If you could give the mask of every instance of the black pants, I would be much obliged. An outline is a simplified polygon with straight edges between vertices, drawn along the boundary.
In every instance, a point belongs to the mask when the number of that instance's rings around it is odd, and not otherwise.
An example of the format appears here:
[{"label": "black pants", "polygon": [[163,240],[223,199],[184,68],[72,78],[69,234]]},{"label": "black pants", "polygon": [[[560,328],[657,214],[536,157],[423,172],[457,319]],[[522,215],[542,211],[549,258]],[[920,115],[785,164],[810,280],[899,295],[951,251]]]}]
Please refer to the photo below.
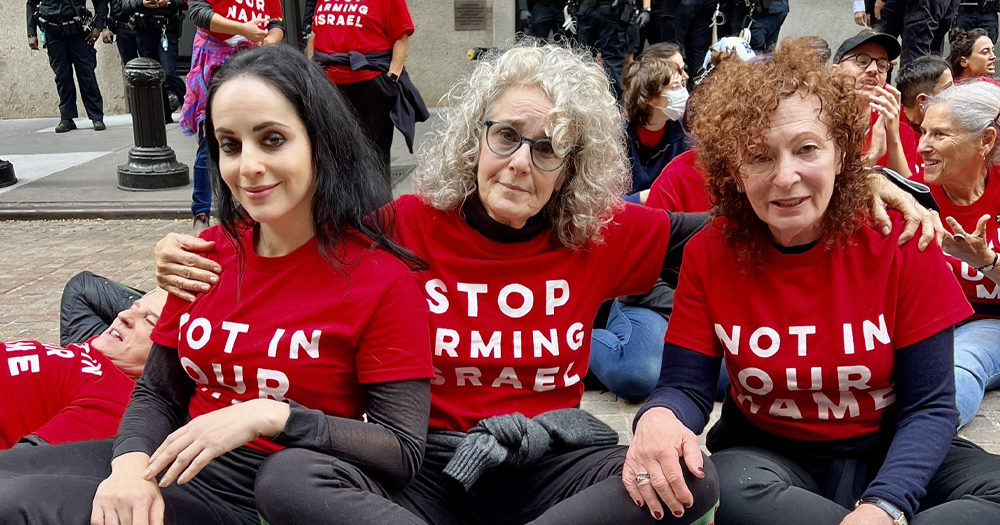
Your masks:
[{"label": "black pants", "polygon": [[689,77],[693,79],[700,68],[711,43],[711,23],[717,4],[717,0],[667,0],[663,8],[663,24],[672,27],[672,37],[664,40],[674,42],[681,47]]},{"label": "black pants", "polygon": [[139,56],[137,37],[136,32],[131,28],[120,25],[115,29],[115,40],[123,65],[127,65],[129,61]]},{"label": "black pants", "polygon": [[996,44],[998,36],[998,12],[994,11],[983,13],[978,6],[970,5],[960,5],[958,9],[957,22],[957,28],[964,31],[976,28],[981,28],[986,30],[991,40]]},{"label": "black pants", "polygon": [[607,75],[612,82],[616,98],[620,98],[622,89],[621,80],[624,64],[624,60],[628,45],[627,26],[620,22],[619,11],[609,3],[602,3],[592,6],[585,2],[580,5],[579,12],[578,40],[584,45],[601,54],[601,59]]},{"label": "black pants", "polygon": [[390,115],[399,94],[398,86],[382,74],[370,80],[348,84],[336,84],[341,93],[353,108],[366,134],[371,142],[381,154],[385,167],[385,177],[389,179],[390,157],[394,128]]},{"label": "black pants", "polygon": [[882,11],[882,18],[878,25],[887,33],[894,36],[901,36],[901,47],[900,62],[901,66],[918,57],[933,54],[942,54],[945,37],[955,21],[959,0],[887,0]]},{"label": "black pants", "polygon": [[82,343],[106,330],[115,319],[118,313],[131,307],[132,303],[143,296],[145,292],[136,289],[94,274],[85,270],[71,278],[64,287],[60,303],[60,343],[63,347],[71,343]]},{"label": "black pants", "polygon": [[163,86],[163,96],[165,115],[169,118],[171,114],[168,98],[168,94],[174,94],[179,101],[183,102],[186,92],[186,85],[183,79],[178,75],[176,70],[179,50],[178,45],[179,33],[176,29],[165,32],[167,43],[167,49],[163,50],[162,41],[164,32],[155,30],[137,30],[137,48],[139,56],[153,59],[159,62],[165,73],[165,80]]},{"label": "black pants", "polygon": [[[4,525],[85,525],[90,523],[93,499],[99,484],[109,475],[113,440],[103,440],[58,445],[17,448],[0,452],[0,519]],[[254,506],[252,490],[254,477],[265,455],[244,447],[215,459],[190,482],[161,489],[165,504],[165,522],[174,525],[220,524],[225,525],[259,525],[259,520]]]},{"label": "black pants", "polygon": [[54,73],[59,101],[60,119],[71,120],[78,116],[76,97],[76,87],[74,83],[74,69],[78,80],[81,95],[88,117],[92,120],[104,120],[103,101],[96,76],[96,52],[95,47],[86,43],[86,32],[68,35],[56,29],[46,28],[47,49],[50,66]]},{"label": "black pants", "polygon": [[777,0],[772,0],[768,13],[753,13],[753,23],[750,23],[750,13],[744,2],[740,1],[735,2],[733,11],[735,23],[740,27],[733,29],[738,31],[750,24],[751,41],[750,46],[756,53],[773,50],[777,43],[780,30],[789,12],[789,6],[787,1]]},{"label": "black pants", "polygon": [[526,32],[530,36],[548,40],[550,34],[555,38],[559,38],[562,32],[562,28],[565,18],[562,7],[544,2],[538,2],[532,7],[531,14],[531,20]]},{"label": "black pants", "polygon": [[[825,471],[813,465],[808,468],[777,452],[760,448],[736,447],[720,451],[712,455],[720,480],[721,503],[716,523],[720,525],[782,525],[797,521],[794,516],[808,516],[808,523],[815,525],[838,525],[848,514],[850,510],[824,497]],[[1000,457],[989,454],[974,444],[956,437],[943,463],[928,485],[926,494],[920,502],[920,510],[909,522],[913,525],[950,525],[1000,523]]]},{"label": "black pants", "polygon": [[689,476],[686,480],[695,497],[695,505],[678,519],[669,514],[661,521],[654,521],[647,509],[637,507],[622,485],[621,474],[626,446],[606,446],[548,455],[531,467],[519,469],[501,467],[487,472],[467,494],[452,480],[441,474],[442,466],[426,462],[414,481],[405,490],[387,488],[355,467],[327,455],[300,449],[291,449],[275,454],[264,463],[257,478],[256,497],[261,515],[272,525],[299,523],[363,524],[400,523],[443,525],[476,524],[565,524],[656,523],[683,524],[693,522],[712,510],[718,500],[717,483],[711,461],[705,460],[706,479],[700,480]]}]

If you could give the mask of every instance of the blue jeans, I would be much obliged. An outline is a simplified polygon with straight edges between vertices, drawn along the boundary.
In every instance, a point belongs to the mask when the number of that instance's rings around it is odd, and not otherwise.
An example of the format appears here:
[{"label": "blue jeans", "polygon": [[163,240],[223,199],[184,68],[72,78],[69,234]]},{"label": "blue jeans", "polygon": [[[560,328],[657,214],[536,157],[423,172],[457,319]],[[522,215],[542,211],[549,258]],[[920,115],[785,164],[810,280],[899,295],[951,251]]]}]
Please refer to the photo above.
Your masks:
[{"label": "blue jeans", "polygon": [[962,324],[955,329],[955,358],[956,402],[960,415],[959,427],[964,426],[977,414],[986,391],[992,389],[1000,388],[1000,319],[983,319]]},{"label": "blue jeans", "polygon": [[212,189],[211,176],[209,170],[209,159],[207,139],[204,135],[204,125],[200,125],[198,135],[198,148],[193,169],[194,179],[192,197],[192,215],[205,214],[210,214],[212,202]]},{"label": "blue jeans", "polygon": [[595,376],[613,393],[629,401],[637,401],[647,397],[656,385],[659,377],[663,352],[663,343],[668,323],[661,315],[650,309],[624,305],[615,300],[612,304],[606,330],[593,329],[590,367]]}]

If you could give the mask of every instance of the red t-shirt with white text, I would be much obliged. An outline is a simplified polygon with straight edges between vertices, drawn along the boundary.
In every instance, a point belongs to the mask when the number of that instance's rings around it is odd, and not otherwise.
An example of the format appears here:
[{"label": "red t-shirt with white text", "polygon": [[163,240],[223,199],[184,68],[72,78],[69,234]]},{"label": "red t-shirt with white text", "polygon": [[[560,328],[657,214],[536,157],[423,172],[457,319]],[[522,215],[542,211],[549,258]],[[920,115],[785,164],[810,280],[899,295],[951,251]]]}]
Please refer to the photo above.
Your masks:
[{"label": "red t-shirt with white text", "polygon": [[555,244],[546,231],[529,241],[505,244],[490,240],[469,226],[457,211],[438,211],[411,194],[396,199],[398,239],[426,261],[430,269],[420,274],[429,306],[435,377],[432,383],[431,428],[466,431],[485,418],[519,412],[529,417],[552,410],[578,406],[583,395],[583,382],[589,366],[591,327],[600,303],[610,298],[649,291],[660,274],[669,239],[669,218],[664,212],[630,204],[617,213],[604,232],[604,242],[575,251]]},{"label": "red t-shirt with white text", "polygon": [[880,427],[883,411],[895,403],[893,383],[894,350],[923,340],[965,319],[972,311],[946,265],[936,243],[919,253],[915,241],[896,246],[903,222],[895,215],[894,234],[885,238],[868,226],[851,235],[848,245],[827,250],[820,244],[803,254],[788,255],[769,246],[762,269],[749,264],[743,272],[736,262],[736,250],[724,241],[717,224],[699,233],[687,244],[666,342],[725,360],[732,386],[730,394],[746,418],[764,431],[794,440],[811,441],[839,440],[872,434]]},{"label": "red t-shirt with white text", "polygon": [[[405,0],[318,0],[314,11],[312,30],[315,34],[314,43],[315,50],[328,54],[356,51],[363,54],[373,52],[391,50],[395,42],[405,35],[413,35],[414,26]],[[377,77],[381,73],[377,71],[352,71],[349,66],[334,66],[327,69],[327,73],[333,82],[339,84],[347,84],[359,82]]]},{"label": "red t-shirt with white text", "polygon": [[[189,303],[170,296],[151,339],[160,344],[175,349],[186,372],[197,384],[188,408],[191,418],[254,398],[287,399],[334,416],[359,420],[367,407],[364,384],[427,378],[432,376],[425,302],[419,292],[417,276],[391,254],[371,247],[371,243],[357,233],[346,233],[338,252],[344,262],[337,268],[324,259],[315,238],[286,256],[267,258],[254,254],[251,231],[243,236],[246,263],[242,269],[237,253],[218,226],[206,230],[201,236],[216,243],[209,256],[224,268],[218,284]],[[283,448],[262,437],[247,446],[269,453]]]},{"label": "red t-shirt with white text", "polygon": [[[989,171],[985,192],[977,201],[967,206],[957,206],[950,201],[942,186],[938,185],[930,185],[931,193],[940,207],[940,215],[945,228],[952,233],[951,228],[944,219],[952,216],[968,234],[975,231],[978,221],[984,215],[991,216],[986,225],[987,245],[993,250],[1000,250],[1000,167],[994,167]],[[1000,286],[958,258],[946,253],[946,258],[967,298],[978,311],[981,306],[1000,311]],[[975,319],[1000,316],[976,314]],[[922,175],[914,179],[919,182],[924,182]]]},{"label": "red t-shirt with white text", "polygon": [[712,207],[705,188],[705,175],[696,166],[697,159],[696,150],[692,149],[680,154],[669,162],[652,185],[645,206],[676,212],[695,213],[709,211]]},{"label": "red t-shirt with white text", "polygon": [[33,434],[52,444],[109,438],[116,434],[120,421],[134,388],[134,382],[100,352],[89,345],[93,338],[85,344],[71,344],[66,347],[34,341],[0,342],[0,358],[5,362],[0,368],[0,449],[10,448],[26,435]]},{"label": "red t-shirt with white text", "polygon": [[[259,18],[269,21],[273,19],[282,20],[283,16],[281,0],[208,0],[214,12],[230,20],[243,23]],[[223,41],[229,41],[235,35],[209,31],[209,33]],[[259,27],[267,28],[267,21]]]}]

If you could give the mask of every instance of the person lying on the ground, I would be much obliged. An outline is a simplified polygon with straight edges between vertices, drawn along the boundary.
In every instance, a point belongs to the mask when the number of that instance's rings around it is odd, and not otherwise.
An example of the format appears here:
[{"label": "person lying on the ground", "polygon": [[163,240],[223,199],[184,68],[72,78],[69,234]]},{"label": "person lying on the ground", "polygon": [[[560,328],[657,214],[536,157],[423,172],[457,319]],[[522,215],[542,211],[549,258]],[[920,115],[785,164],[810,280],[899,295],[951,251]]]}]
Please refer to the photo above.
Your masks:
[{"label": "person lying on the ground", "polygon": [[159,289],[137,300],[129,307],[119,312],[116,319],[101,333],[85,342],[73,343],[62,346],[34,341],[0,342],[0,358],[7,366],[0,365],[0,450],[19,445],[40,445],[109,438],[115,434],[137,380],[142,372],[152,345],[150,336],[168,295]]},{"label": "person lying on the ground", "polygon": [[134,302],[144,296],[146,292],[86,271],[79,273],[69,280],[63,290],[60,308],[60,345],[66,347],[73,343],[82,343],[106,331],[122,311],[130,308]]}]

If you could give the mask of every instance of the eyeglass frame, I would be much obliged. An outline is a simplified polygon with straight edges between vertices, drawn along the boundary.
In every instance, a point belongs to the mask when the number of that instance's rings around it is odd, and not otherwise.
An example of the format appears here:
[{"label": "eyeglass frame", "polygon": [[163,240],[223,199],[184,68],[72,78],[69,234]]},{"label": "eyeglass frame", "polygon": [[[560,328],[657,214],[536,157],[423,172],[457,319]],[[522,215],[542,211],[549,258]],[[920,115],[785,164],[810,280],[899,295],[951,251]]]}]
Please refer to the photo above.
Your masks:
[{"label": "eyeglass frame", "polygon": [[[866,71],[873,61],[876,63],[876,69],[881,73],[887,73],[890,66],[891,62],[888,58],[884,59],[877,59],[866,53],[858,53],[851,55],[847,55],[841,58],[838,64],[850,59],[852,59],[857,65]],[[864,56],[869,59],[869,63],[863,67],[857,60],[860,56]],[[885,69],[883,70],[879,65],[879,61],[885,61]]]},{"label": "eyeglass frame", "polygon": [[[487,120],[483,123],[486,127],[486,132],[483,138],[489,150],[494,154],[503,158],[510,157],[520,149],[525,143],[529,143],[529,155],[533,166],[542,171],[549,173],[554,172],[564,167],[569,157],[573,155],[573,149],[571,149],[563,156],[559,165],[552,169],[545,169],[539,166],[534,157],[534,145],[540,143],[547,143],[553,146],[553,152],[555,152],[555,147],[550,138],[536,140],[526,137],[511,124],[504,122]],[[490,129],[494,126],[499,124],[508,127],[516,133],[520,138],[519,144],[510,152],[505,154],[496,152],[490,144],[488,138]]]}]

